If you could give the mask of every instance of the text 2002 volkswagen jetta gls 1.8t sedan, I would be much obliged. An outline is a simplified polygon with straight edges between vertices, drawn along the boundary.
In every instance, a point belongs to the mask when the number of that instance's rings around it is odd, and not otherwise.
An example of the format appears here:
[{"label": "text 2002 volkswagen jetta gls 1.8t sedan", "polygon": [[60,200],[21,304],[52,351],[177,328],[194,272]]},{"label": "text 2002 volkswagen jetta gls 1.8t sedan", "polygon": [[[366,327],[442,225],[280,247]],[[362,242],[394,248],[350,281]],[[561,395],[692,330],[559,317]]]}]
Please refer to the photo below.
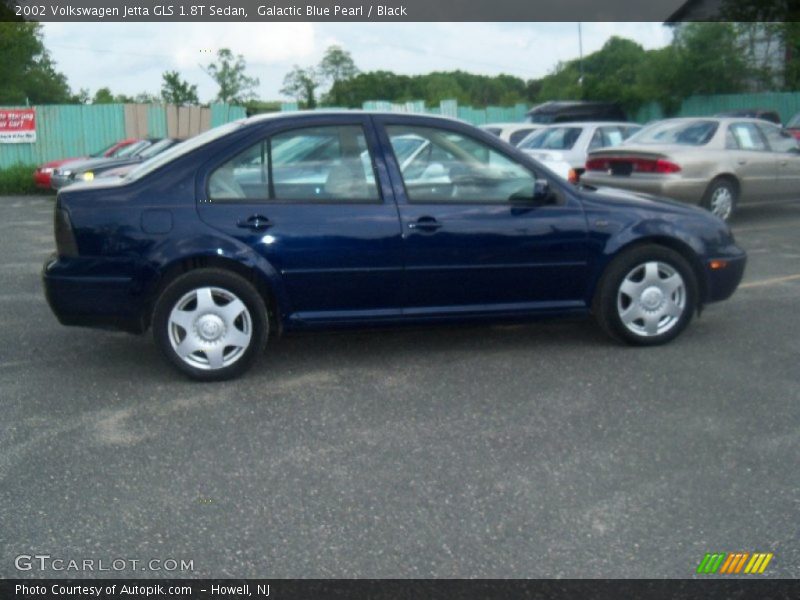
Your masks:
[{"label": "text 2002 volkswagen jetta gls 1.8t sedan", "polygon": [[256,117],[210,130],[142,164],[121,180],[75,184],[59,193],[55,211],[56,254],[44,266],[43,277],[48,301],[61,322],[68,325],[110,326],[136,332],[152,327],[158,346],[177,368],[197,379],[222,379],[241,374],[263,349],[269,336],[280,331],[326,327],[594,313],[604,329],[616,338],[638,345],[662,344],[678,335],[703,304],[729,298],[741,280],[746,258],[723,221],[695,207],[619,191],[595,191],[572,186],[490,134],[454,120],[414,115],[315,112]]}]

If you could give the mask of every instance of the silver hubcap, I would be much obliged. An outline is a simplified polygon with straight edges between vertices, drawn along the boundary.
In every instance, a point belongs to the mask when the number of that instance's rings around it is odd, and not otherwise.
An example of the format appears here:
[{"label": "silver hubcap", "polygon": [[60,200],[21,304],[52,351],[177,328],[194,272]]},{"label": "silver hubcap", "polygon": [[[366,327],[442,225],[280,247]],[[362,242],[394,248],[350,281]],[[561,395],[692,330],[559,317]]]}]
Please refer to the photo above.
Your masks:
[{"label": "silver hubcap", "polygon": [[732,211],[733,205],[733,195],[731,190],[726,187],[717,187],[711,195],[710,204],[710,209],[712,213],[724,220],[728,219]]},{"label": "silver hubcap", "polygon": [[667,263],[651,261],[639,265],[632,269],[623,280],[617,295],[617,308],[620,319],[628,330],[639,336],[650,337],[666,333],[678,323],[686,307],[686,290],[684,281],[679,273]]},{"label": "silver hubcap", "polygon": [[239,360],[249,346],[252,338],[252,319],[247,307],[236,295],[222,288],[204,287],[193,290],[182,297],[174,306],[169,316],[168,333],[171,345],[180,358],[186,363],[196,368],[214,370],[229,366]]}]

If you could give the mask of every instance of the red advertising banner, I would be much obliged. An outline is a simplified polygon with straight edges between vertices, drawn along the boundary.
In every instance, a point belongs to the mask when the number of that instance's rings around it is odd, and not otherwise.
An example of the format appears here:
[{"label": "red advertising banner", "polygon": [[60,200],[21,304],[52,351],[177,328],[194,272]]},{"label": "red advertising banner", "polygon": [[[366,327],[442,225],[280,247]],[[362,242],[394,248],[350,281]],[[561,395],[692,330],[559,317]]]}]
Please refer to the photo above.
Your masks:
[{"label": "red advertising banner", "polygon": [[29,108],[27,109],[0,109],[0,143],[32,143],[36,141],[36,122],[35,109]]}]

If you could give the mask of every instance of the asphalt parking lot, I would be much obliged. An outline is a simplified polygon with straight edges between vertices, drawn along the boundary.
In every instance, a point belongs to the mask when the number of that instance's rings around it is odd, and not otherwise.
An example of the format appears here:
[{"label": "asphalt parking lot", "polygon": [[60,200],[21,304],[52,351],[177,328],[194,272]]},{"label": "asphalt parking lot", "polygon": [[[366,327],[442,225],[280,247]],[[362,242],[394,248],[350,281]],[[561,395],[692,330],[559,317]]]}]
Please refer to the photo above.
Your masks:
[{"label": "asphalt parking lot", "polygon": [[[51,197],[0,197],[0,577],[92,576],[92,572],[17,571],[13,560],[21,554],[48,554],[61,559],[193,560],[193,571],[168,574],[195,577],[690,577],[706,552],[774,552],[766,577],[800,577],[800,468],[800,203],[743,209],[734,221],[735,237],[751,256],[743,285],[730,301],[710,306],[674,344],[654,349],[633,349],[610,343],[591,321],[298,335],[275,341],[258,365],[240,381],[202,385],[184,380],[161,359],[150,337],[62,327],[50,313],[41,290],[38,270],[53,246]],[[161,578],[165,571],[103,573]]]}]

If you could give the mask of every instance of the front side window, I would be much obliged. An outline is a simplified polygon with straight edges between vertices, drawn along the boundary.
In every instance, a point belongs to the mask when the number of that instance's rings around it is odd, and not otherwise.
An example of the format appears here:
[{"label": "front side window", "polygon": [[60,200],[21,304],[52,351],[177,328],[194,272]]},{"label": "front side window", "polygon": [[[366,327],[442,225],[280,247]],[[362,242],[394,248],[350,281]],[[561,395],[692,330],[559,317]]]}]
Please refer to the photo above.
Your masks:
[{"label": "front side window", "polygon": [[[528,169],[483,143],[458,133],[429,127],[389,126],[387,131],[402,174],[409,202],[490,203],[503,203],[518,199],[532,198],[535,185],[535,177]],[[401,160],[399,155],[405,141],[411,136],[423,141],[413,154]]]},{"label": "front side window", "polygon": [[371,157],[367,147],[363,129],[359,126],[346,125],[305,128],[279,133],[250,147],[216,169],[209,179],[209,198],[213,201],[336,201],[359,202],[377,201],[379,197]]},{"label": "front side window", "polygon": [[798,147],[796,138],[789,133],[776,126],[769,124],[759,124],[756,126],[760,129],[767,141],[771,150],[775,152],[788,152],[797,151]]}]

